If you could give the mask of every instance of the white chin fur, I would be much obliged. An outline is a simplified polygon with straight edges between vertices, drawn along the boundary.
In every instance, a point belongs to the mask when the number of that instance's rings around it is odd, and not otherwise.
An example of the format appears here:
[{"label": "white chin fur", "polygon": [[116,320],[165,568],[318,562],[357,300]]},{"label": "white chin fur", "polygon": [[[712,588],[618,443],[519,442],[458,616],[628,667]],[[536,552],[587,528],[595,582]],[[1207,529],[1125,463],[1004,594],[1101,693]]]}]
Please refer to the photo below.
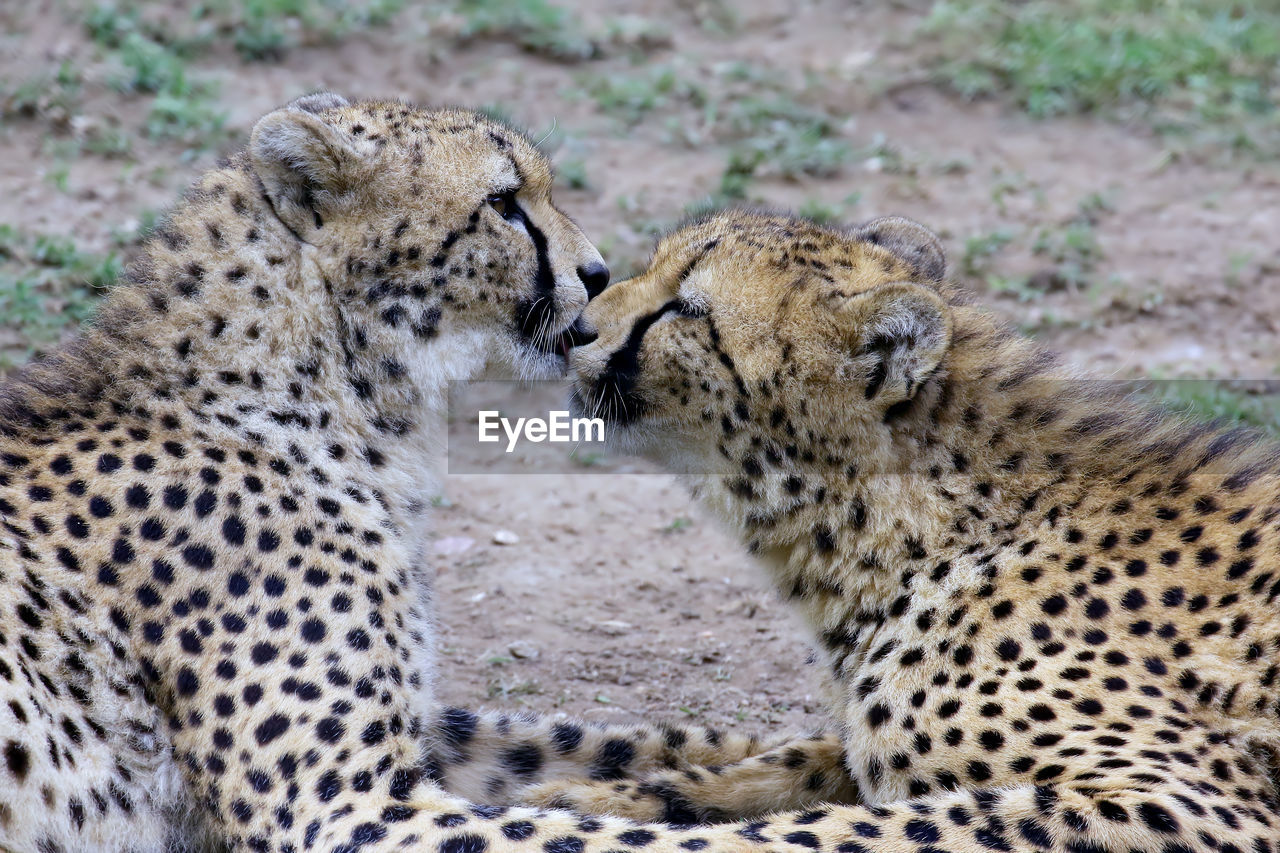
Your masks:
[{"label": "white chin fur", "polygon": [[516,376],[524,380],[557,379],[562,378],[567,374],[567,361],[561,354],[548,353],[526,346],[521,358],[517,363]]},{"label": "white chin fur", "polygon": [[490,350],[483,378],[490,380],[508,380],[529,381],[559,379],[566,375],[567,361],[562,355],[538,350],[522,340],[507,339],[494,343]]}]

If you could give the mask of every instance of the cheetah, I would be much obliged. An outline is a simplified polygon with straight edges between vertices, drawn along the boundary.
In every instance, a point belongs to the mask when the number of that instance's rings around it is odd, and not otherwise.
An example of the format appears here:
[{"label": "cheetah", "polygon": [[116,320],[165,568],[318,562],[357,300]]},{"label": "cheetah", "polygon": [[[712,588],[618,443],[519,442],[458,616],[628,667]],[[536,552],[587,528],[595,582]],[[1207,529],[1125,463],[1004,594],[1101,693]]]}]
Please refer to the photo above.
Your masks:
[{"label": "cheetah", "polygon": [[[433,701],[433,640],[423,518],[434,492],[448,382],[483,375],[562,376],[568,349],[595,336],[580,311],[608,282],[608,269],[580,229],[551,203],[551,166],[522,134],[476,114],[319,95],[305,97],[258,120],[247,149],[205,175],[142,249],[141,257],[79,338],[0,387],[0,849],[7,851],[373,851],[427,845],[480,853],[468,820],[488,822],[497,849],[536,835],[521,813],[474,806],[457,794],[502,799],[509,785],[564,775],[610,780],[644,768],[741,760],[771,745],[696,728],[609,727],[438,708]],[[538,831],[562,838],[583,832],[579,818],[539,816]]]},{"label": "cheetah", "polygon": [[[726,211],[689,224],[660,241],[647,271],[606,291],[586,311],[600,337],[572,353],[576,407],[606,420],[613,445],[665,463],[741,540],[810,629],[832,689],[844,749],[795,755],[796,768],[845,768],[856,794],[795,816],[755,821],[748,833],[763,842],[842,851],[1008,851],[1260,853],[1280,850],[1275,770],[1280,719],[1280,447],[1245,430],[1187,422],[1113,386],[1069,373],[1047,350],[1009,330],[947,279],[940,241],[922,225],[896,217],[842,230],[767,211]],[[713,772],[663,773],[628,783],[550,782],[527,791],[526,800],[645,819],[676,812],[712,819],[738,816],[774,785],[773,807],[786,807],[786,755],[765,753]]]}]

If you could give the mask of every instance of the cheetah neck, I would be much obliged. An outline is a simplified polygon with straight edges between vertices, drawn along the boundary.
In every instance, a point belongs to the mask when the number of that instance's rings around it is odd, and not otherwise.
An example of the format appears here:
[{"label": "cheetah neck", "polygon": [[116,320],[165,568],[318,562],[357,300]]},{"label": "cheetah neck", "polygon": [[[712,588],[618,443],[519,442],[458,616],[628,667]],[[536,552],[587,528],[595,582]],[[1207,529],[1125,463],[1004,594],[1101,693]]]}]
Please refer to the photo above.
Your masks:
[{"label": "cheetah neck", "polygon": [[[760,559],[778,590],[798,607],[823,645],[838,653],[837,672],[866,659],[888,622],[922,610],[955,611],[957,600],[985,600],[1029,570],[1043,589],[1078,589],[1082,579],[1100,583],[1141,562],[1146,598],[1158,601],[1169,588],[1190,600],[1193,583],[1229,606],[1238,596],[1278,596],[1274,559],[1268,572],[1250,553],[1259,539],[1257,524],[1270,525],[1280,513],[1276,447],[1247,435],[1184,422],[1153,410],[1113,382],[1074,378],[1038,347],[1009,333],[977,310],[959,307],[955,347],[942,371],[927,383],[908,410],[889,422],[850,427],[846,413],[861,401],[812,398],[787,413],[788,435],[743,430],[726,456],[740,464],[752,450],[778,441],[785,464],[752,478],[742,463],[726,473],[696,478],[695,490]],[[1240,660],[1250,640],[1271,649],[1280,623],[1268,610],[1215,660]],[[1162,522],[1187,516],[1193,521],[1163,524],[1176,545],[1195,540],[1210,516],[1221,516],[1220,543],[1201,541],[1180,551],[1160,543]],[[1198,564],[1219,567],[1213,578],[1193,577]]]}]

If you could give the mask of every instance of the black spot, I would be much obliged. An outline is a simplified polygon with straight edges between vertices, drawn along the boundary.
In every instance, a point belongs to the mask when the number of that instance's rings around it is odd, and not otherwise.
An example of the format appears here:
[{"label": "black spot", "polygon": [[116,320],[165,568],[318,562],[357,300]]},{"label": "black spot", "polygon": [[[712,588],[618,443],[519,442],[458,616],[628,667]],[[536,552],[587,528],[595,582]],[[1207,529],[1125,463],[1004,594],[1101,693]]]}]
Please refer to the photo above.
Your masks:
[{"label": "black spot", "polygon": [[556,723],[551,730],[551,741],[556,750],[562,755],[570,753],[577,749],[581,744],[583,739],[583,731],[579,726],[569,723]]},{"label": "black spot", "polygon": [[320,619],[314,617],[303,622],[300,630],[302,638],[309,643],[317,643],[323,640],[326,635],[326,628],[324,622]]},{"label": "black spot", "polygon": [[279,652],[276,646],[270,643],[264,642],[259,642],[252,647],[251,652],[251,658],[255,664],[263,665],[272,661],[278,656]]},{"label": "black spot", "polygon": [[382,742],[385,738],[386,730],[385,724],[379,720],[375,720],[367,725],[361,734],[362,742],[368,745],[375,745]]},{"label": "black spot", "polygon": [[1011,638],[1007,638],[1001,642],[997,648],[997,653],[1001,660],[1007,662],[1012,662],[1017,660],[1021,655],[1021,647],[1019,643]]},{"label": "black spot", "polygon": [[255,738],[259,746],[264,746],[281,736],[290,726],[290,721],[285,715],[276,713],[270,716],[255,729]]},{"label": "black spot", "polygon": [[634,847],[643,847],[651,843],[656,840],[656,836],[652,831],[645,829],[634,829],[622,832],[617,836],[617,840],[626,845]]},{"label": "black spot", "polygon": [[317,738],[322,742],[327,743],[335,743],[343,737],[345,733],[345,726],[341,721],[334,717],[325,717],[316,724],[315,730]]},{"label": "black spot", "polygon": [[576,837],[569,836],[549,840],[543,844],[544,853],[581,853],[585,849],[585,845],[582,839]]},{"label": "black spot", "polygon": [[1041,605],[1042,611],[1049,615],[1055,615],[1059,614],[1066,609],[1067,602],[1064,596],[1060,595],[1053,595],[1043,601]]},{"label": "black spot", "polygon": [[1125,593],[1121,599],[1121,606],[1128,610],[1138,610],[1142,608],[1146,605],[1147,601],[1145,594],[1140,589],[1132,588]]},{"label": "black spot", "polygon": [[190,667],[184,666],[178,670],[175,683],[177,691],[180,696],[192,696],[196,694],[200,687],[199,679],[195,672]]},{"label": "black spot", "polygon": [[1128,812],[1123,806],[1107,800],[1100,800],[1097,804],[1098,812],[1106,819],[1115,822],[1128,822],[1130,819]]},{"label": "black spot", "polygon": [[440,715],[439,732],[447,744],[454,747],[464,745],[474,737],[478,726],[478,716],[473,712],[460,708],[448,708]]},{"label": "black spot", "polygon": [[820,849],[820,841],[814,833],[807,831],[795,831],[784,836],[784,840],[789,843],[815,850]]},{"label": "black spot", "polygon": [[518,777],[531,777],[537,774],[543,765],[543,756],[541,750],[533,743],[523,743],[510,748],[503,752],[501,759],[503,765],[512,773]]},{"label": "black spot", "polygon": [[625,774],[624,769],[634,758],[634,746],[626,740],[614,738],[607,741],[602,745],[598,754],[590,769],[590,778],[596,781],[610,781],[623,778]]},{"label": "black spot", "polygon": [[164,490],[163,497],[163,502],[168,509],[176,511],[182,509],[186,505],[188,498],[187,490],[182,485],[170,485]]},{"label": "black spot", "polygon": [[82,517],[73,514],[67,517],[65,523],[68,533],[72,536],[79,539],[87,538],[90,531],[87,523]]},{"label": "black spot", "polygon": [[999,749],[1003,746],[1005,741],[1004,737],[1000,732],[993,730],[985,730],[979,736],[979,740],[983,747],[989,751],[994,751]]},{"label": "black spot", "polygon": [[209,490],[205,490],[200,493],[193,503],[193,508],[197,516],[202,518],[210,514],[215,507],[217,499],[215,494]]},{"label": "black spot", "polygon": [[484,853],[488,848],[488,842],[482,836],[468,833],[449,837],[441,842],[438,849],[440,853]]},{"label": "black spot", "polygon": [[275,532],[271,530],[263,530],[259,532],[258,541],[258,548],[261,553],[269,553],[275,551],[279,546],[281,541],[279,535]]},{"label": "black spot", "polygon": [[[341,778],[335,770],[329,770],[320,777],[317,781],[315,789],[318,799],[322,802],[328,802],[334,799],[343,789],[343,784]],[[259,727],[259,743],[269,742],[279,736],[289,725],[288,721],[280,715],[275,715],[266,722],[279,721],[276,725],[283,725],[279,730],[269,734],[266,741],[262,741],[262,730],[266,723]]]},{"label": "black spot", "polygon": [[222,527],[222,533],[225,540],[230,544],[234,546],[242,546],[245,540],[246,530],[244,523],[238,516],[230,516],[224,520]]},{"label": "black spot", "polygon": [[521,820],[506,823],[500,829],[504,837],[512,841],[522,841],[526,840],[534,835],[536,830],[533,824],[528,821]]},{"label": "black spot", "polygon": [[198,570],[204,571],[212,569],[214,562],[214,556],[212,550],[205,546],[192,544],[185,547],[182,553],[185,562],[189,565]]},{"label": "black spot", "polygon": [[1137,809],[1139,816],[1145,824],[1155,832],[1172,834],[1179,832],[1179,824],[1175,817],[1165,808],[1152,802],[1147,802],[1139,805]]},{"label": "black spot", "polygon": [[904,827],[904,833],[907,839],[918,844],[930,844],[938,841],[941,837],[938,829],[932,822],[916,819],[907,822]]},{"label": "black spot", "polygon": [[6,765],[9,771],[19,782],[23,782],[29,773],[31,762],[30,754],[25,746],[11,739],[5,744],[4,753]]}]

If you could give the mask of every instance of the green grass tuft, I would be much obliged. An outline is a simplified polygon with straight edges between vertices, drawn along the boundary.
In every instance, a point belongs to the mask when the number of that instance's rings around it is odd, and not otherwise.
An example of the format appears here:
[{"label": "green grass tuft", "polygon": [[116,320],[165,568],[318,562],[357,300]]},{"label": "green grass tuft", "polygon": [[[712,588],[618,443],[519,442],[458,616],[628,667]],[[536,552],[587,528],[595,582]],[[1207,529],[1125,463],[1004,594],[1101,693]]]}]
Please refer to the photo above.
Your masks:
[{"label": "green grass tuft", "polygon": [[546,0],[459,0],[454,8],[464,21],[459,35],[465,39],[486,38],[507,40],[532,53],[567,61],[587,60],[601,55],[601,44],[586,32],[579,18],[571,12]]},{"label": "green grass tuft", "polygon": [[1273,437],[1280,438],[1280,389],[1275,382],[1250,382],[1199,380],[1169,380],[1151,382],[1150,393],[1167,408],[1198,420],[1215,420],[1257,428]]},{"label": "green grass tuft", "polygon": [[709,203],[717,205],[745,198],[752,181],[763,178],[829,177],[839,173],[855,154],[843,134],[843,120],[816,103],[817,88],[808,79],[801,85],[783,75],[738,62],[714,66],[710,78],[695,79],[677,65],[651,66],[581,78],[585,91],[601,109],[631,127],[655,113],[663,113],[673,137],[691,147],[705,147],[708,143],[725,145],[726,164],[719,187]]},{"label": "green grass tuft", "polygon": [[91,316],[102,293],[120,275],[122,263],[115,253],[101,255],[82,251],[68,238],[28,235],[8,225],[0,225],[0,328],[7,332],[0,344],[0,366],[9,366],[20,362],[53,344],[70,329]]},{"label": "green grass tuft", "polygon": [[938,82],[968,97],[1000,95],[1010,98],[1034,117],[1095,113],[1144,118],[1159,130],[1187,134],[1213,131],[1237,148],[1251,148],[1268,155],[1280,155],[1280,124],[1277,120],[1275,91],[1280,79],[1280,8],[1270,0],[1038,0],[1013,4],[992,0],[944,0],[935,5],[922,30],[931,38],[932,66]]},{"label": "green grass tuft", "polygon": [[706,102],[706,94],[702,87],[682,77],[671,66],[652,66],[642,70],[611,73],[585,78],[584,89],[601,110],[618,118],[629,125],[637,124],[652,112],[679,104],[701,108]]}]

